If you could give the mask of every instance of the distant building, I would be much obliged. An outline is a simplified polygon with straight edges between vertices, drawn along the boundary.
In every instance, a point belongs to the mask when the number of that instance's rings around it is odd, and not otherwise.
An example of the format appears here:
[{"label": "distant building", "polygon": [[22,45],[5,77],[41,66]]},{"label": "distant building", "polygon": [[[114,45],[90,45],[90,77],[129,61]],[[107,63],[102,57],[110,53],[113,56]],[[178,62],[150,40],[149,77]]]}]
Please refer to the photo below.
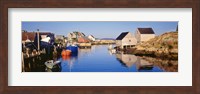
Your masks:
[{"label": "distant building", "polygon": [[55,38],[57,39],[61,39],[62,41],[65,37],[62,35],[56,35]]},{"label": "distant building", "polygon": [[72,32],[67,34],[68,40],[70,42],[75,42],[82,43],[86,43],[90,42],[90,39],[87,37],[86,37],[84,33],[76,31]]},{"label": "distant building", "polygon": [[75,31],[74,32],[68,33],[67,36],[69,41],[77,41],[79,37],[85,37],[85,34],[81,32]]},{"label": "distant building", "polygon": [[96,40],[94,36],[93,35],[89,35],[88,37],[91,41],[95,41]]},{"label": "distant building", "polygon": [[138,43],[145,41],[149,41],[147,40],[151,39],[155,37],[155,34],[152,28],[137,28],[135,36],[137,40],[137,44]]},{"label": "distant building", "polygon": [[87,37],[83,36],[82,36],[78,38],[78,43],[89,43],[90,41]]},{"label": "distant building", "polygon": [[72,33],[68,33],[67,36],[68,40],[72,40],[77,38],[76,34]]},{"label": "distant building", "polygon": [[124,32],[120,34],[116,39],[116,46],[122,49],[134,47],[136,45],[137,41],[135,37],[129,32]]}]

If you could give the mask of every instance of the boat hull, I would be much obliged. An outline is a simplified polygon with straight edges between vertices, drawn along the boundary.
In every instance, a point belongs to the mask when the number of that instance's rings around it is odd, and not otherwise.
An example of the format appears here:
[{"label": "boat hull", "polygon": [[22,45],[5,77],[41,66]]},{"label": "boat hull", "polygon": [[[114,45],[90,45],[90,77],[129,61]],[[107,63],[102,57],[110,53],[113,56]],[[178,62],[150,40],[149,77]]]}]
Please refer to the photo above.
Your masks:
[{"label": "boat hull", "polygon": [[63,56],[70,56],[71,54],[71,50],[63,50],[61,54],[63,58]]},{"label": "boat hull", "polygon": [[67,46],[66,49],[71,51],[72,56],[73,55],[76,55],[78,52],[78,46]]}]

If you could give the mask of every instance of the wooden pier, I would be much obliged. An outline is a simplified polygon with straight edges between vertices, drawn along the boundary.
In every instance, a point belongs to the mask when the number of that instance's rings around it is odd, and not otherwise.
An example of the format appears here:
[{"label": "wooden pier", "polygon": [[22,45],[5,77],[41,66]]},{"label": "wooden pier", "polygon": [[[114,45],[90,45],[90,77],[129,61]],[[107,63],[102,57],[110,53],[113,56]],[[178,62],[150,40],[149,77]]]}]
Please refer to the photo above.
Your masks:
[{"label": "wooden pier", "polygon": [[91,48],[92,44],[90,43],[78,43],[78,45],[80,49],[87,48]]},{"label": "wooden pier", "polygon": [[25,72],[34,71],[32,70],[37,71],[45,71],[44,68],[45,70],[45,66],[44,63],[48,60],[52,60],[54,58],[53,55],[54,54],[50,54],[46,53],[45,49],[41,50],[42,51],[37,51],[35,50],[31,51],[27,48],[25,52],[22,52],[22,58],[21,56],[22,60],[22,72]]}]

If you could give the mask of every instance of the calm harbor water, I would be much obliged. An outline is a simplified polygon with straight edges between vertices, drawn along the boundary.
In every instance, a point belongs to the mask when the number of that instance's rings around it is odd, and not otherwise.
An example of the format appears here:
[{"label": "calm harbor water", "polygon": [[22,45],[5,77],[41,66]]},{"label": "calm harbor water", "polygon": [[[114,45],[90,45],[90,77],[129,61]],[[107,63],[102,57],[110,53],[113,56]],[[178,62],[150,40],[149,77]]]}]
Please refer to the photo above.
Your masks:
[{"label": "calm harbor water", "polygon": [[58,70],[54,69],[50,70],[52,71],[57,70],[55,71],[68,72],[163,72],[167,71],[172,72],[177,72],[178,70],[178,61],[164,60],[157,59],[153,58],[145,57],[140,57],[133,55],[129,54],[117,53],[110,53],[112,52],[108,50],[108,45],[93,45],[92,48],[88,49],[79,49],[78,55],[76,56],[70,56],[64,59],[60,58],[57,59],[62,62],[58,64],[55,68],[59,68]]}]

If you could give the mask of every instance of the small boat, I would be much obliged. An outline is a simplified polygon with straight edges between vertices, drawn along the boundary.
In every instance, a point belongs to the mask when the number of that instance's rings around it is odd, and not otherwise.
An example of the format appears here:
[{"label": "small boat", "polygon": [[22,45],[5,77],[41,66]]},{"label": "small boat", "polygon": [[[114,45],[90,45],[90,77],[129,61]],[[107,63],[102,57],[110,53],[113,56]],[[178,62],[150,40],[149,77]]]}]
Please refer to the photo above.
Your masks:
[{"label": "small boat", "polygon": [[115,54],[116,53],[116,49],[111,49],[111,53]]},{"label": "small boat", "polygon": [[78,46],[76,45],[70,45],[66,47],[66,49],[71,51],[72,54],[77,54],[78,52]]},{"label": "small boat", "polygon": [[108,50],[109,50],[113,49],[112,45],[109,45]]},{"label": "small boat", "polygon": [[63,50],[61,54],[63,58],[63,56],[70,56],[72,51],[70,50]]},{"label": "small boat", "polygon": [[111,49],[109,50],[108,50],[110,55],[116,54],[116,49]]},{"label": "small boat", "polygon": [[53,60],[48,60],[50,61],[46,61],[45,64],[47,68],[52,69],[54,65],[55,65],[61,62],[62,61],[57,61],[53,62]]}]

